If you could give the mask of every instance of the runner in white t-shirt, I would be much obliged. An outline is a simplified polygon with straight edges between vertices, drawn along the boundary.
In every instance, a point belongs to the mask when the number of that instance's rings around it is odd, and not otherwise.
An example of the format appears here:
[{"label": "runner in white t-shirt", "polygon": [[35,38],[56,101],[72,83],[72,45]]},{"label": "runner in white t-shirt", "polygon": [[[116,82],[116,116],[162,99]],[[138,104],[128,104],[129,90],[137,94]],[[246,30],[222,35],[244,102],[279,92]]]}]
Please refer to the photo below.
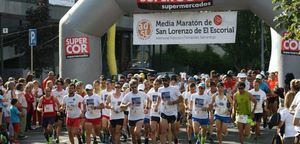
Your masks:
[{"label": "runner in white t-shirt", "polygon": [[153,88],[147,93],[149,97],[150,101],[150,104],[149,104],[151,108],[150,111],[150,115],[151,119],[150,123],[151,131],[151,135],[152,143],[156,143],[156,138],[159,134],[159,129],[160,117],[159,108],[159,104],[161,100],[160,97],[160,92],[159,94],[158,90],[161,84],[161,81],[159,80],[155,80],[153,84]]},{"label": "runner in white t-shirt", "polygon": [[[62,105],[62,101],[64,96],[68,94],[62,87],[63,85],[63,81],[58,80],[55,82],[56,88],[52,90],[52,96],[56,97],[58,100],[60,105]],[[65,112],[58,112],[56,118],[56,125],[55,123],[56,133],[55,137],[56,139],[56,143],[59,143],[59,138],[62,126],[62,124],[65,118]],[[59,109],[58,107],[57,109]]]},{"label": "runner in white t-shirt", "polygon": [[[256,139],[259,135],[260,137],[260,129],[261,119],[263,116],[263,103],[265,106],[265,111],[269,111],[266,109],[268,108],[267,103],[267,99],[266,94],[263,90],[259,89],[259,87],[260,83],[258,81],[254,80],[253,83],[254,88],[249,91],[249,93],[251,93],[254,98],[255,96],[255,98],[257,102],[256,108],[254,112],[254,116],[253,120],[257,123],[255,125],[255,129]],[[252,102],[251,106],[253,107],[254,104]]]},{"label": "runner in white t-shirt", "polygon": [[194,83],[190,83],[188,89],[189,90],[182,93],[184,94],[182,94],[184,97],[186,111],[187,127],[186,126],[188,141],[189,144],[192,144],[192,135],[193,131],[192,122],[192,114],[190,110],[189,112],[189,103],[191,100],[191,95],[197,92],[196,89],[196,84]]},{"label": "runner in white t-shirt", "polygon": [[171,125],[171,129],[174,141],[175,144],[179,143],[178,142],[177,135],[178,137],[177,131],[175,128],[175,122],[177,117],[178,111],[178,104],[184,101],[178,88],[170,86],[170,78],[168,75],[164,75],[162,78],[163,83],[163,87],[159,88],[158,91],[159,92],[161,93],[161,104],[160,102],[161,108],[161,115],[160,128],[161,132],[160,139],[161,143],[166,143],[166,136],[168,129],[170,123]]},{"label": "runner in white t-shirt", "polygon": [[123,101],[122,99],[121,109],[126,110],[129,106],[129,115],[128,117],[129,121],[130,131],[132,135],[132,141],[134,144],[137,143],[141,144],[141,130],[142,128],[145,115],[145,113],[148,113],[147,100],[148,98],[146,94],[137,90],[138,84],[139,83],[135,80],[131,80],[130,83],[130,87],[132,91],[125,95]]},{"label": "runner in white t-shirt", "polygon": [[[208,130],[209,120],[209,111],[211,108],[211,97],[205,94],[204,95],[205,89],[205,83],[200,83],[198,86],[199,92],[191,95],[190,107],[189,107],[192,112],[193,128],[197,139],[197,143],[205,144],[204,143],[206,142],[207,128]],[[200,132],[200,127],[201,129],[201,133]],[[200,137],[200,133],[201,135],[201,139]]]},{"label": "runner in white t-shirt", "polygon": [[[105,108],[104,107],[104,105],[101,99],[97,94],[93,94],[93,86],[89,84],[88,83],[85,87],[87,94],[84,98],[83,105],[83,113],[85,113],[85,120],[84,127],[86,131],[86,143],[89,144],[91,143],[91,139],[90,135],[94,132],[95,134],[100,136],[101,122],[101,109]],[[94,137],[94,142],[96,141],[96,137]]]},{"label": "runner in white t-shirt", "polygon": [[124,93],[122,92],[121,91],[122,86],[121,85],[118,81],[115,85],[115,92],[107,98],[106,105],[110,110],[110,120],[111,132],[113,140],[112,144],[113,143],[116,144],[120,144],[121,143],[120,139],[121,131],[123,125],[124,117],[124,113],[122,109],[120,108],[121,104],[122,101],[124,97]]},{"label": "runner in white t-shirt", "polygon": [[77,136],[80,142],[81,140],[79,133],[79,129],[81,121],[81,119],[83,116],[81,109],[82,107],[83,98],[79,95],[75,93],[75,84],[70,84],[68,87],[68,95],[64,96],[63,99],[62,103],[61,110],[65,110],[67,115],[66,118],[66,123],[68,131],[69,139],[72,144],[74,144],[74,136]]},{"label": "runner in white t-shirt", "polygon": [[[103,109],[102,110],[101,120],[102,128],[104,135],[103,140],[104,142],[108,142],[109,140],[109,123],[110,117],[109,119],[110,111],[105,105],[105,108]],[[114,92],[113,87],[111,81],[112,80],[107,80],[106,83],[106,89],[101,92],[101,97],[103,102],[105,103],[107,101],[107,97],[112,95]]]}]

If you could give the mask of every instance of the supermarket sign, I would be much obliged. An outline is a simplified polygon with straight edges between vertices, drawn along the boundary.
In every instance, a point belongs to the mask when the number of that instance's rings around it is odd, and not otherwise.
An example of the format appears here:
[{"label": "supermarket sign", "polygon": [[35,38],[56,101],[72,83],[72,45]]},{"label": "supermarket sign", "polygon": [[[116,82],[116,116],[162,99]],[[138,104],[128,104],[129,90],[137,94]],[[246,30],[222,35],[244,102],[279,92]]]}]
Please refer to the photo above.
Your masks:
[{"label": "supermarket sign", "polygon": [[173,10],[190,9],[194,9],[206,7],[214,5],[212,0],[137,0],[137,4],[139,8],[143,9],[152,10]]},{"label": "supermarket sign", "polygon": [[67,59],[72,58],[85,58],[90,56],[90,49],[89,38],[87,37],[70,37],[65,39],[65,54]]}]

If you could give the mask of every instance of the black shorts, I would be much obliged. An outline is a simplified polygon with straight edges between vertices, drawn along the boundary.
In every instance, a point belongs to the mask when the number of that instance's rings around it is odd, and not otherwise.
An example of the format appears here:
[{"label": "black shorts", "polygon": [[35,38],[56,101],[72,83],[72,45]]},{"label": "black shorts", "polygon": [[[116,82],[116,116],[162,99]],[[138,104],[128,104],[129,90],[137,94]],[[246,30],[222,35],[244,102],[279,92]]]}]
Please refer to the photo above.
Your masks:
[{"label": "black shorts", "polygon": [[124,111],[124,115],[128,115],[127,116],[129,115],[129,111]]},{"label": "black shorts", "polygon": [[54,125],[55,123],[56,117],[43,117],[42,120],[42,126],[43,128],[47,128],[49,124],[50,125]]},{"label": "black shorts", "polygon": [[178,112],[176,121],[179,122],[182,118],[182,114],[179,112]]},{"label": "black shorts", "polygon": [[160,117],[151,116],[151,121],[157,121],[155,122],[160,123]]},{"label": "black shorts", "polygon": [[176,116],[175,115],[169,116],[168,116],[163,113],[161,113],[161,117],[162,119],[166,119],[168,122],[169,123],[173,124],[176,120]]},{"label": "black shorts", "polygon": [[130,120],[129,121],[129,126],[136,126],[136,123],[140,121],[144,121],[144,119],[139,119],[141,120],[132,120],[134,121]]},{"label": "black shorts", "polygon": [[263,115],[262,113],[255,113],[254,116],[253,121],[257,122],[261,122],[261,117],[262,119]]},{"label": "black shorts", "polygon": [[60,115],[56,115],[56,119],[55,122],[57,122],[59,120],[63,122],[65,117],[66,117],[66,114],[64,112],[60,112]]},{"label": "black shorts", "polygon": [[192,114],[190,113],[185,113],[187,114],[187,118],[188,120],[192,120]]},{"label": "black shorts", "polygon": [[124,119],[113,119],[115,120],[110,120],[110,125],[114,128],[118,125],[123,126],[123,123]]}]

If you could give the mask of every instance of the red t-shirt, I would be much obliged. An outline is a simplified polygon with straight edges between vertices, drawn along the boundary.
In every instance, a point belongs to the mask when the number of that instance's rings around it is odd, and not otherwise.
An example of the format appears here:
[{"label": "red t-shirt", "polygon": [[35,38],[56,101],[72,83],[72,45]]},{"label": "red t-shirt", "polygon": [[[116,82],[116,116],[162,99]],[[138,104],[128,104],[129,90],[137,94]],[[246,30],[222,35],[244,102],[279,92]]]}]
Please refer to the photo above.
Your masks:
[{"label": "red t-shirt", "polygon": [[43,117],[55,117],[56,115],[56,110],[55,108],[56,106],[53,96],[50,97],[50,99],[46,99],[44,95],[42,98],[42,105],[43,113]]},{"label": "red t-shirt", "polygon": [[33,110],[34,97],[32,93],[25,93],[25,97],[27,104],[27,112],[29,112]]}]

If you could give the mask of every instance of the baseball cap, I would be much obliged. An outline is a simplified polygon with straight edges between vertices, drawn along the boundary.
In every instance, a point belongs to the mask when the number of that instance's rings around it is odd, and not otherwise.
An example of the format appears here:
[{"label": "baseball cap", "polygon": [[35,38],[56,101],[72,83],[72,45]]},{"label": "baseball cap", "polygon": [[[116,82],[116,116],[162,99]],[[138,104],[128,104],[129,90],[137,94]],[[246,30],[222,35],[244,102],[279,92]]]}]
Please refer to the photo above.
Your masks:
[{"label": "baseball cap", "polygon": [[143,85],[145,84],[139,84],[138,87],[138,91],[144,91],[145,86]]},{"label": "baseball cap", "polygon": [[198,88],[199,87],[205,88],[205,83],[202,83],[198,84]]},{"label": "baseball cap", "polygon": [[261,80],[262,79],[262,75],[261,74],[257,74],[259,75],[256,75],[256,79],[260,79]]},{"label": "baseball cap", "polygon": [[85,87],[86,90],[92,90],[93,88],[94,87],[90,84],[87,84]]},{"label": "baseball cap", "polygon": [[238,73],[237,77],[240,78],[247,78],[247,75],[244,73]]}]

